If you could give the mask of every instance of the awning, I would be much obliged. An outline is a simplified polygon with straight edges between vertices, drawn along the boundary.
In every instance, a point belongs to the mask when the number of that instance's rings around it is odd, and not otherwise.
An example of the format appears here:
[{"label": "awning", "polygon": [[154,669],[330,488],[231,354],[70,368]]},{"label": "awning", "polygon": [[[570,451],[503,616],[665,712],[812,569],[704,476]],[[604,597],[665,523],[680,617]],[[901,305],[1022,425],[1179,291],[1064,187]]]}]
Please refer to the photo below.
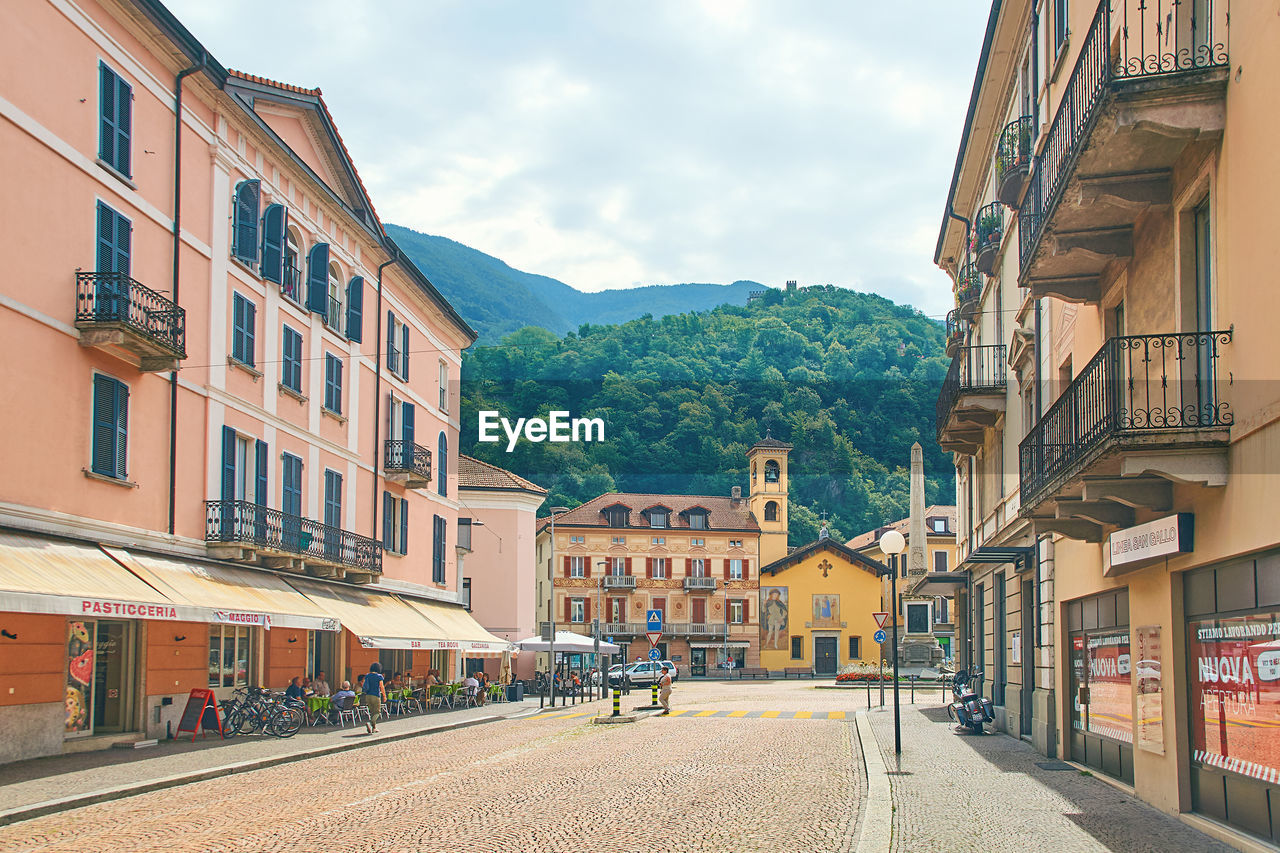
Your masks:
[{"label": "awning", "polygon": [[488,632],[460,605],[407,597],[402,597],[404,602],[419,612],[431,622],[440,626],[445,632],[443,643],[432,648],[456,649],[479,656],[499,655],[513,650],[512,644]]},{"label": "awning", "polygon": [[1028,567],[1036,550],[1035,546],[996,546],[984,545],[975,549],[963,560],[958,568],[972,564],[1001,565],[1013,563],[1021,563],[1017,571],[1021,571]]},{"label": "awning", "polygon": [[[710,641],[693,641],[688,644],[692,648],[717,649],[721,649],[725,647],[726,643]],[[731,640],[726,645],[730,648],[748,648],[750,645],[749,641]]]},{"label": "awning", "polygon": [[417,649],[426,650],[458,648],[458,644],[448,641],[445,629],[425,617],[422,613],[391,594],[363,588],[288,578],[288,584],[310,599],[322,610],[337,617],[345,628],[354,633],[363,647],[383,649]]},{"label": "awning", "polygon": [[[553,643],[555,652],[572,654],[596,652],[595,639],[577,633],[565,631],[556,631]],[[524,651],[545,652],[549,650],[550,644],[539,636],[534,636],[517,642],[515,646]],[[600,653],[613,654],[620,652],[620,646],[601,639],[599,646]]]},{"label": "awning", "polygon": [[957,590],[964,588],[969,579],[969,572],[960,570],[948,572],[929,572],[917,581],[908,591],[908,595],[937,596],[953,596]]},{"label": "awning", "polygon": [[276,575],[249,569],[158,556],[105,546],[101,549],[124,565],[135,575],[164,594],[166,598],[202,614],[200,621],[263,627],[269,630],[272,626],[314,630],[338,631],[341,626],[338,619],[323,610]]},{"label": "awning", "polygon": [[131,573],[95,545],[0,530],[0,610],[31,613],[57,614],[87,618],[106,617],[140,619],[203,621],[196,609],[175,602]]}]

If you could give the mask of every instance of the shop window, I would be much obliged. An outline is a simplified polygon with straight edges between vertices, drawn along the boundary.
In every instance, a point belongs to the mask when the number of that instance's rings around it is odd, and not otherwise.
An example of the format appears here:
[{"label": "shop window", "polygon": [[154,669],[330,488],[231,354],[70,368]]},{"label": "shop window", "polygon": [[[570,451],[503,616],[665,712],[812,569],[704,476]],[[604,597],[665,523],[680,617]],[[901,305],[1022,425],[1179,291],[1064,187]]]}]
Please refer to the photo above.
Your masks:
[{"label": "shop window", "polygon": [[209,653],[208,684],[209,688],[226,687],[246,687],[250,682],[252,657],[252,628],[236,626],[212,625],[209,630]]},{"label": "shop window", "polygon": [[803,645],[803,636],[791,636],[791,658],[794,660],[801,660],[804,658]]},{"label": "shop window", "polygon": [[1133,666],[1128,625],[1128,591],[1120,590],[1067,603],[1066,611],[1069,634],[1071,757],[1118,778],[1132,782],[1133,702],[1131,679]]}]

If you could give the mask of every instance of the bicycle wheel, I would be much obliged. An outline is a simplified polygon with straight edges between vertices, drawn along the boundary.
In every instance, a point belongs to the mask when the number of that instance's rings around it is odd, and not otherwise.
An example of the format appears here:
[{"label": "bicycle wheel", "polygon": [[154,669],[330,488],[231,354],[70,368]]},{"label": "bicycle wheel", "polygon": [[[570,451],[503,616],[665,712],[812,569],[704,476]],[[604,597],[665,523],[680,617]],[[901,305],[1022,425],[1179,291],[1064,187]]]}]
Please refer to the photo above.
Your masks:
[{"label": "bicycle wheel", "polygon": [[299,708],[279,708],[271,719],[269,732],[277,737],[284,738],[292,737],[300,730],[304,721],[304,716]]},{"label": "bicycle wheel", "polygon": [[233,737],[238,733],[243,720],[243,713],[241,708],[237,706],[232,706],[227,712],[223,720],[223,738],[229,738]]}]

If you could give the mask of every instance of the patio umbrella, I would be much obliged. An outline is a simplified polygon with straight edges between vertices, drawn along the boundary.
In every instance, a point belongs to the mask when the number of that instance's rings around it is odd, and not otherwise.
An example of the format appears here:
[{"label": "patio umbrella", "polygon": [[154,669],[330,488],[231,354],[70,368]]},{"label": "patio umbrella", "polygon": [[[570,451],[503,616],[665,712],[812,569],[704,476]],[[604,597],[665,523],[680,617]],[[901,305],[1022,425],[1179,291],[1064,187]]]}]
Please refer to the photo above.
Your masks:
[{"label": "patio umbrella", "polygon": [[[554,648],[557,653],[591,653],[595,651],[595,639],[567,631],[557,631],[554,640]],[[549,652],[550,644],[538,636],[534,636],[517,642],[516,647],[522,651]],[[621,651],[618,645],[600,640],[599,651],[603,654],[615,654]]]}]

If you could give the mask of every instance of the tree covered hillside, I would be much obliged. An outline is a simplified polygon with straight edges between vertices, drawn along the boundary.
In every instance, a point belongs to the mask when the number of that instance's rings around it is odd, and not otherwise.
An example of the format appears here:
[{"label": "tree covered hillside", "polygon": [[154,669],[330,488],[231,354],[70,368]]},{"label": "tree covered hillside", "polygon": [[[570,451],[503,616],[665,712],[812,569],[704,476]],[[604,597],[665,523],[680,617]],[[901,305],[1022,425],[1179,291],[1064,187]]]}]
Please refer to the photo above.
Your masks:
[{"label": "tree covered hillside", "polygon": [[[845,538],[907,515],[909,450],[915,440],[925,448],[926,503],[953,503],[953,467],[935,441],[934,404],[946,370],[942,329],[936,322],[878,296],[829,287],[814,287],[787,294],[777,290],[744,307],[722,306],[708,312],[639,319],[612,326],[585,325],[561,338],[543,329],[526,328],[505,337],[500,346],[477,346],[464,357],[462,398],[463,452],[509,469],[550,489],[549,505],[572,506],[608,491],[729,495],[732,485],[748,486],[745,451],[767,432],[796,446],[791,456],[791,542],[798,545],[816,538],[821,512],[828,513],[833,536]],[[505,443],[478,443],[478,410],[494,410],[508,419],[546,415],[552,409],[569,411],[574,417],[602,417],[607,425],[604,443],[533,443],[523,440],[508,454]]]}]

